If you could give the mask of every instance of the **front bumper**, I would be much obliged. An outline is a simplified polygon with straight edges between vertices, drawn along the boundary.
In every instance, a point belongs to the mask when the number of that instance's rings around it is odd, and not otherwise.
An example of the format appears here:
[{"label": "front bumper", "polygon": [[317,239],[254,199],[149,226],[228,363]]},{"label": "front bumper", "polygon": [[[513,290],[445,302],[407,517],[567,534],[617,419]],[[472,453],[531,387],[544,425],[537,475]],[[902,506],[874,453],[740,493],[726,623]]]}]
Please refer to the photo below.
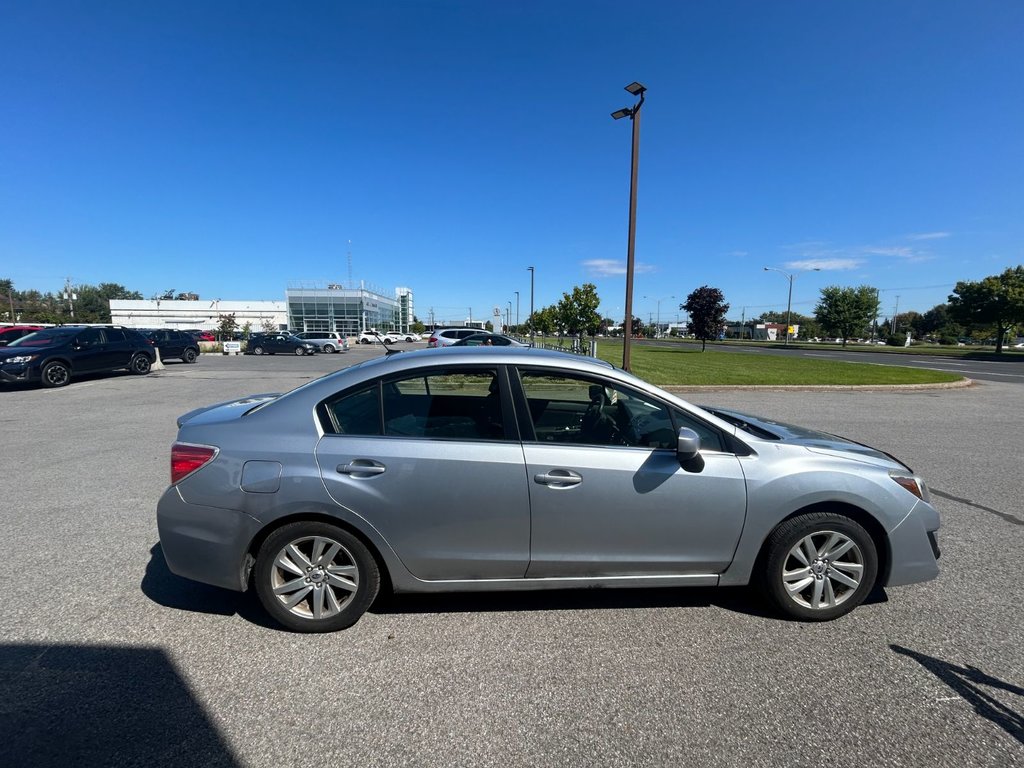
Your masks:
[{"label": "front bumper", "polygon": [[929,504],[919,500],[909,514],[889,534],[889,542],[891,555],[889,573],[885,586],[890,587],[927,581],[936,578],[939,573],[937,561],[939,554],[937,534],[940,524],[938,512]]},{"label": "front bumper", "polygon": [[177,575],[200,582],[237,591],[244,591],[247,586],[249,562],[247,558],[249,545],[263,524],[250,516],[234,510],[189,504],[183,500],[176,487],[172,486],[165,491],[157,506],[157,522],[161,547],[169,569]]},{"label": "front bumper", "polygon": [[9,364],[0,366],[0,381],[11,383],[22,383],[35,380],[38,376],[38,372],[28,364]]}]

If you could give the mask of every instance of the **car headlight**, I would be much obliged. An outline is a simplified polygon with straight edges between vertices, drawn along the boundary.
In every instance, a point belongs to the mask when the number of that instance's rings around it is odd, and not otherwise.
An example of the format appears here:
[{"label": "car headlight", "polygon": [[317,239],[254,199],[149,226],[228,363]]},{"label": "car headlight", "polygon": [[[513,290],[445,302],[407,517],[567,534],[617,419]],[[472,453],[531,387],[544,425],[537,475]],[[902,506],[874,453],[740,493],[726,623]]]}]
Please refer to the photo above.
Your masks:
[{"label": "car headlight", "polygon": [[35,359],[39,355],[22,355],[20,356],[16,356],[10,357],[3,361],[5,363],[10,363],[14,364],[21,363],[27,363]]},{"label": "car headlight", "polygon": [[930,495],[927,486],[923,480],[915,475],[908,474],[897,471],[890,471],[889,476],[899,485],[925,502],[930,502]]}]

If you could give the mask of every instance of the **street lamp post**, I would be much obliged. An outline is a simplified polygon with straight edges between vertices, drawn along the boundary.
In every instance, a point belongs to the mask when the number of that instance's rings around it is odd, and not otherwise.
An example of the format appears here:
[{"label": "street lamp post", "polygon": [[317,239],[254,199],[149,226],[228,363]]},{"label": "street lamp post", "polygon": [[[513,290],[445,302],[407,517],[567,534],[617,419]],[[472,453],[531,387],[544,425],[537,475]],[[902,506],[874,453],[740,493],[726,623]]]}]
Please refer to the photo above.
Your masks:
[{"label": "street lamp post", "polygon": [[516,299],[516,307],[515,322],[516,332],[519,333],[520,311],[520,291],[514,291]]},{"label": "street lamp post", "polygon": [[626,288],[623,357],[623,369],[630,372],[630,359],[632,328],[632,299],[635,244],[636,208],[638,185],[639,140],[640,126],[640,110],[644,102],[646,88],[638,82],[634,82],[624,88],[639,99],[634,106],[618,110],[612,113],[613,119],[618,120],[624,117],[629,117],[632,123],[632,143],[630,197],[626,276]]},{"label": "street lamp post", "polygon": [[[506,326],[511,326],[511,320],[512,304],[511,300],[507,300],[507,306],[508,304],[506,315]],[[508,329],[504,332],[508,333]]]},{"label": "street lamp post", "polygon": [[[668,299],[673,299],[677,298],[673,295],[656,299],[657,305],[657,313],[656,338],[660,336],[660,304],[663,300]],[[643,299],[648,299],[648,297],[644,295]]]},{"label": "street lamp post", "polygon": [[[763,271],[774,271],[778,272],[787,278],[789,285],[787,305],[786,324],[786,331],[785,346],[789,345],[791,322],[790,324],[791,314],[792,292],[795,273],[791,274],[779,269],[765,266]],[[820,271],[820,268],[813,268],[813,271]]]},{"label": "street lamp post", "polygon": [[529,320],[530,328],[531,346],[535,345],[534,311],[534,287],[535,267],[530,266],[526,268],[531,272],[530,283],[530,315]]}]

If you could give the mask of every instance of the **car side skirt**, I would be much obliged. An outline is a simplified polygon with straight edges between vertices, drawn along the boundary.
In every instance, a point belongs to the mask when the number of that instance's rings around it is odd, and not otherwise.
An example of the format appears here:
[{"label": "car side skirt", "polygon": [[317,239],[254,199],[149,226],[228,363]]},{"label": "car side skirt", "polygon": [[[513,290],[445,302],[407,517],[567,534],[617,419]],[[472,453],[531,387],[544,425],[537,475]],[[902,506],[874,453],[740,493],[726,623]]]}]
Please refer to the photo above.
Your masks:
[{"label": "car side skirt", "polygon": [[720,577],[716,574],[688,574],[684,575],[647,575],[608,577],[558,577],[507,579],[463,580],[435,580],[403,579],[394,583],[395,592],[412,593],[468,592],[485,591],[525,591],[592,588],[648,588],[673,587],[718,586]]}]

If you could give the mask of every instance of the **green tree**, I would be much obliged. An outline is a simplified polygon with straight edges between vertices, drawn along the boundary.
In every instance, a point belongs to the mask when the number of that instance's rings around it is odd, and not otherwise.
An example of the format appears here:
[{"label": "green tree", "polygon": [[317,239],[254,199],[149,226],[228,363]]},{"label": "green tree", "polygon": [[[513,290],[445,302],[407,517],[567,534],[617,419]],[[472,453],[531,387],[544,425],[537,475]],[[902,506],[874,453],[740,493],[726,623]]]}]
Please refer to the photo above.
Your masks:
[{"label": "green tree", "polygon": [[548,335],[556,333],[560,328],[555,307],[548,306],[534,312],[530,317],[529,322],[536,332]]},{"label": "green tree", "polygon": [[949,297],[949,314],[953,320],[971,328],[994,328],[997,353],[1002,353],[1005,334],[1016,324],[1024,321],[1024,266],[1020,265],[1005,270],[1001,275],[987,277],[980,281],[959,281]]},{"label": "green tree", "polygon": [[95,323],[111,323],[111,315],[109,301],[114,300],[138,300],[143,298],[142,294],[136,291],[131,291],[122,285],[114,283],[101,283],[98,287],[86,284],[77,286],[73,289],[79,298],[75,302],[75,320],[80,322]]},{"label": "green tree", "polygon": [[265,318],[261,318],[261,331],[265,333],[273,333],[278,330],[277,325],[272,318]]},{"label": "green tree", "polygon": [[238,329],[238,325],[235,313],[221,314],[218,317],[217,336],[219,340],[231,340]]},{"label": "green tree", "polygon": [[831,335],[842,337],[844,348],[849,338],[864,335],[878,312],[878,291],[873,287],[864,285],[856,288],[835,286],[829,286],[822,289],[820,298],[815,308],[815,317],[825,331]]},{"label": "green tree", "polygon": [[570,336],[582,338],[585,334],[593,336],[598,332],[601,322],[601,317],[597,311],[600,301],[594,284],[588,283],[574,287],[571,293],[564,293],[556,308],[557,321],[560,328],[565,330]]},{"label": "green tree", "polygon": [[14,281],[8,278],[0,279],[0,316],[11,322],[16,321],[16,316],[14,308]]},{"label": "green tree", "polygon": [[726,315],[730,305],[724,302],[724,295],[721,290],[704,285],[689,294],[685,303],[680,305],[680,309],[687,311],[690,316],[689,331],[702,340],[702,352],[706,347],[706,340],[710,338],[714,339],[718,337],[725,324]]},{"label": "green tree", "polygon": [[410,329],[413,333],[422,334],[425,332],[426,328],[424,324],[418,319],[414,319],[413,323],[410,325]]}]

